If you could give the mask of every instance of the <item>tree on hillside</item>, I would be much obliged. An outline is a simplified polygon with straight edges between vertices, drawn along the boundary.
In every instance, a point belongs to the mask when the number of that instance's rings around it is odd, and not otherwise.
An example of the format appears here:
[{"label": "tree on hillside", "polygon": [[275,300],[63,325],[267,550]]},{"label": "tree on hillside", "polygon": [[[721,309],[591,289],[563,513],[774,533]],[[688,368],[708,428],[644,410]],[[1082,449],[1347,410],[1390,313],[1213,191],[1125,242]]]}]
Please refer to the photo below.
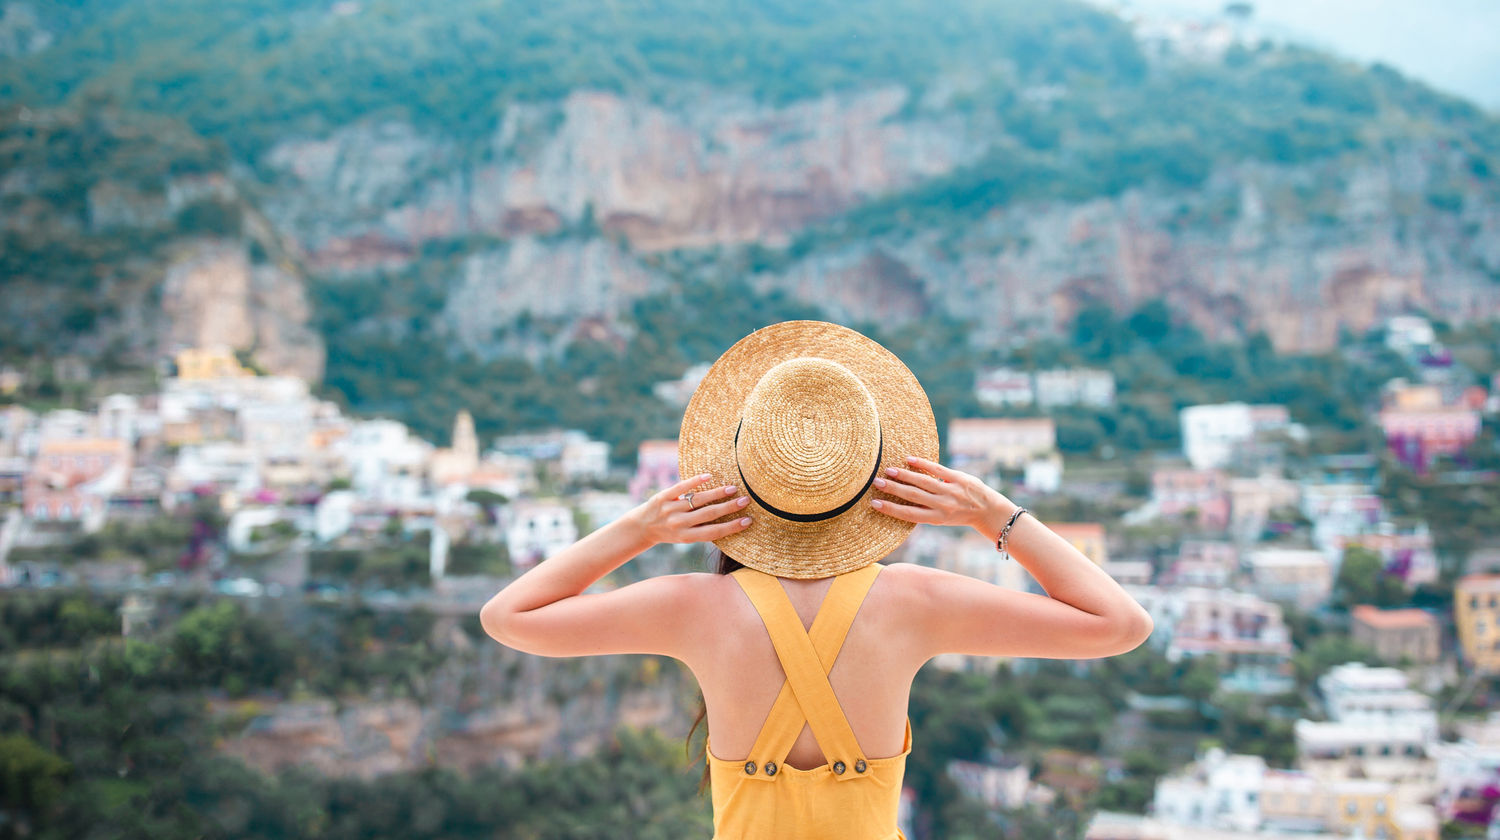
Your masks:
[{"label": "tree on hillside", "polygon": [[1398,577],[1385,573],[1383,561],[1379,554],[1363,546],[1351,545],[1345,549],[1342,562],[1335,585],[1336,598],[1341,605],[1348,608],[1358,604],[1372,604],[1382,607],[1392,607],[1405,604],[1408,600],[1404,583]]}]

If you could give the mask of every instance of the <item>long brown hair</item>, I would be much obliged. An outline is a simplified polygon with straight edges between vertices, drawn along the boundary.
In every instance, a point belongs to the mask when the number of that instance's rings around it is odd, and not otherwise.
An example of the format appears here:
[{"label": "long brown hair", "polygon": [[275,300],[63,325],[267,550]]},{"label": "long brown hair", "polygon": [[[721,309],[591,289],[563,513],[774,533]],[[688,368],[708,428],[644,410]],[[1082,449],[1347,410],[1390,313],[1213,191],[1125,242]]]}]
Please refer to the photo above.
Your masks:
[{"label": "long brown hair", "polygon": [[[705,737],[700,753],[704,767],[698,790],[700,796],[708,784],[710,777],[710,771],[708,763],[706,723],[706,702],[700,690],[699,710],[685,739],[685,755],[691,760],[693,734],[701,723],[705,725]],[[708,555],[709,564],[716,574],[727,575],[744,566],[715,546]]]}]

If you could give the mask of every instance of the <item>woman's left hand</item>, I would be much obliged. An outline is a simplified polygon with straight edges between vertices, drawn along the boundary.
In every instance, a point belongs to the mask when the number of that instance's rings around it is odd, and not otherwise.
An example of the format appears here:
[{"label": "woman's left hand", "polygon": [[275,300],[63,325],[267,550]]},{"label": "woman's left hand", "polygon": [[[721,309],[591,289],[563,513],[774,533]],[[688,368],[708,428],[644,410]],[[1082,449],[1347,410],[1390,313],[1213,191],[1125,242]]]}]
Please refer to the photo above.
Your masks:
[{"label": "woman's left hand", "polygon": [[[711,541],[745,529],[752,523],[747,515],[720,524],[712,521],[742,509],[750,500],[745,496],[734,497],[738,488],[731,486],[697,489],[712,476],[708,473],[685,479],[660,491],[630,512],[650,543],[689,543]],[[691,492],[691,499],[681,497]]]},{"label": "woman's left hand", "polygon": [[974,475],[916,456],[908,456],[907,461],[913,469],[887,468],[884,477],[874,479],[874,486],[911,504],[872,499],[872,506],[883,513],[909,522],[973,527],[985,533],[997,507],[1009,512],[1014,505]]}]

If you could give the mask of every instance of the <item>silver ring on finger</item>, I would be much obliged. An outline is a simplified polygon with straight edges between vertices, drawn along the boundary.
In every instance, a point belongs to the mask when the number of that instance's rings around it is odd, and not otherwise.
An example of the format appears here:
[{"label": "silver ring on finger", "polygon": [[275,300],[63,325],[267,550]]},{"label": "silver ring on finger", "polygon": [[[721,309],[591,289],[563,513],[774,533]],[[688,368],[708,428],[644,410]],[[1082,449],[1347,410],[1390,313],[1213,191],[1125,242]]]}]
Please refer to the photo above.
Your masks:
[{"label": "silver ring on finger", "polygon": [[696,510],[693,500],[695,493],[693,492],[689,492],[684,494],[683,498],[688,502],[690,510]]}]

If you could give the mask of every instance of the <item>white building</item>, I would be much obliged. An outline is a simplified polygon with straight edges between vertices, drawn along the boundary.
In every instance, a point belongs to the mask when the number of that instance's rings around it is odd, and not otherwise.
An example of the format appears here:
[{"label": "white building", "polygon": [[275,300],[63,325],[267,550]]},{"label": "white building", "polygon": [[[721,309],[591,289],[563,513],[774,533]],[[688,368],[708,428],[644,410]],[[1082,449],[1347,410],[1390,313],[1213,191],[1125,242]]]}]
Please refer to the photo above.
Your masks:
[{"label": "white building", "polygon": [[1030,405],[1035,400],[1031,375],[1028,371],[1006,368],[993,368],[979,371],[976,375],[975,394],[978,403],[988,408],[999,408],[1011,405]]},{"label": "white building", "polygon": [[1313,549],[1290,549],[1268,548],[1251,552],[1247,559],[1253,589],[1259,596],[1268,600],[1293,604],[1302,610],[1309,610],[1326,603],[1332,592],[1334,569],[1324,553]]},{"label": "white building", "polygon": [[1345,538],[1368,532],[1386,517],[1383,501],[1372,486],[1362,483],[1338,482],[1334,483],[1302,483],[1300,508],[1303,516],[1312,522],[1312,540],[1315,546],[1327,552],[1338,551]]},{"label": "white building", "polygon": [[1008,761],[998,764],[953,760],[949,760],[946,770],[947,774],[964,794],[983,803],[988,807],[998,809],[1015,809],[1025,805],[1030,784],[1030,767],[1020,761]]},{"label": "white building", "polygon": [[101,401],[98,414],[99,436],[120,439],[133,445],[141,435],[141,409],[139,400],[133,396],[125,394],[113,394],[106,397]]},{"label": "white building", "polygon": [[1324,699],[1327,721],[1298,720],[1294,729],[1300,755],[1317,759],[1356,757],[1374,758],[1424,755],[1427,745],[1439,738],[1438,720],[1430,697],[1409,688],[1406,674],[1394,668],[1371,667],[1355,662],[1334,667],[1319,678],[1318,684]]},{"label": "white building", "polygon": [[1028,491],[1040,493],[1055,493],[1060,489],[1063,470],[1063,460],[1059,453],[1054,452],[1040,457],[1033,457],[1026,462],[1023,483]]},{"label": "white building", "polygon": [[364,500],[405,507],[413,507],[425,503],[425,478],[433,448],[431,444],[412,435],[404,424],[390,420],[372,420],[353,423],[347,435],[332,446],[348,468],[352,488]]},{"label": "white building", "polygon": [[599,480],[607,477],[609,470],[609,460],[610,448],[607,442],[589,439],[586,435],[580,433],[565,440],[560,456],[560,469],[566,481]]},{"label": "white building", "polygon": [[1043,408],[1066,405],[1086,405],[1098,407],[1108,407],[1115,402],[1115,381],[1112,373],[1103,369],[1076,368],[1038,371],[1035,376],[1035,391],[1037,404]]},{"label": "white building", "polygon": [[510,505],[507,509],[506,542],[512,564],[518,569],[528,568],[576,542],[578,535],[571,508],[555,500],[528,500]]},{"label": "white building", "polygon": [[37,443],[53,440],[89,438],[98,436],[98,422],[95,415],[72,409],[60,409],[41,414],[36,427]]},{"label": "white building", "polygon": [[248,446],[258,451],[267,461],[286,462],[301,462],[307,457],[313,424],[314,402],[304,395],[296,399],[277,401],[255,399],[247,400],[238,407],[236,417],[240,440]]},{"label": "white building", "polygon": [[1416,349],[1428,347],[1436,341],[1435,330],[1429,321],[1421,316],[1411,315],[1403,315],[1390,317],[1386,323],[1386,346],[1399,353],[1408,353]]},{"label": "white building", "polygon": [[169,491],[177,493],[187,492],[197,487],[210,487],[218,491],[228,491],[241,495],[249,495],[261,488],[262,459],[257,451],[238,443],[215,442],[181,447],[169,473],[167,483]]},{"label": "white building", "polygon": [[1226,466],[1231,459],[1234,447],[1252,438],[1253,430],[1249,405],[1241,402],[1187,406],[1179,412],[1184,454],[1195,469],[1205,469]]},{"label": "white building", "polygon": [[1230,754],[1215,746],[1204,752],[1199,759],[1179,773],[1163,777],[1157,782],[1152,811],[1159,818],[1180,824],[1243,831],[1254,831],[1261,825],[1260,795],[1267,766],[1260,756]]}]

